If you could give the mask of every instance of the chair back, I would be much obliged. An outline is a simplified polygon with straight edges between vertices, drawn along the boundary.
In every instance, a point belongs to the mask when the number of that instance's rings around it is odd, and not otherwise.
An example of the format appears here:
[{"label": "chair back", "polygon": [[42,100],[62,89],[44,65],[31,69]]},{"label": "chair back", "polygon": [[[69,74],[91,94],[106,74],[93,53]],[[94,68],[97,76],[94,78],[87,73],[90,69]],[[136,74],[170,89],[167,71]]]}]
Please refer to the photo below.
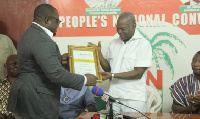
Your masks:
[{"label": "chair back", "polygon": [[151,113],[155,113],[159,112],[162,106],[161,103],[162,105],[162,100],[160,95],[157,90],[158,89],[155,89],[149,86],[147,86],[147,111]]}]

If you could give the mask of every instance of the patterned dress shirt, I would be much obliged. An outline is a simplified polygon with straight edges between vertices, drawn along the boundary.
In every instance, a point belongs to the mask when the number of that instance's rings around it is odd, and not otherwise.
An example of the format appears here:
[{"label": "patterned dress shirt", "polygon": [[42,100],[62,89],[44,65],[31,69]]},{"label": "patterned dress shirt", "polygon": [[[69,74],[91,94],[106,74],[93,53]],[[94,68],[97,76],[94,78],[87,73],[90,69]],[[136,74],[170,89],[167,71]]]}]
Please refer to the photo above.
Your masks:
[{"label": "patterned dress shirt", "polygon": [[8,78],[6,78],[1,82],[0,83],[0,112],[3,114],[8,114],[6,115],[10,114],[7,110],[7,105],[8,101],[7,101],[9,94],[11,86],[10,82],[6,79]]},{"label": "patterned dress shirt", "polygon": [[[178,80],[170,87],[171,93],[171,95],[174,101],[179,104],[185,107],[190,106],[190,105],[186,97],[188,95],[197,95],[198,93],[199,88],[200,90],[200,81],[198,80],[194,74],[190,74],[190,75],[183,77]],[[199,111],[195,112],[190,112],[193,113],[199,113]]]}]

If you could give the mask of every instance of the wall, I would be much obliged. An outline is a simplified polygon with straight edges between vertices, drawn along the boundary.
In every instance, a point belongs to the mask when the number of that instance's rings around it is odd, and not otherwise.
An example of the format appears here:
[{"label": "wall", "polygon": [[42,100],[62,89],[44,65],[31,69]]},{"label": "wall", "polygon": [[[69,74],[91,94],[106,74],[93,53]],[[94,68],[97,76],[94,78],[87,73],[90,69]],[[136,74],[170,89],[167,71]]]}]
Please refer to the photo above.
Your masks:
[{"label": "wall", "polygon": [[49,0],[0,0],[0,33],[9,36],[13,41],[16,47],[18,42],[18,41],[24,32],[30,25],[33,19],[33,12],[36,6],[37,6],[42,3],[48,3]]}]

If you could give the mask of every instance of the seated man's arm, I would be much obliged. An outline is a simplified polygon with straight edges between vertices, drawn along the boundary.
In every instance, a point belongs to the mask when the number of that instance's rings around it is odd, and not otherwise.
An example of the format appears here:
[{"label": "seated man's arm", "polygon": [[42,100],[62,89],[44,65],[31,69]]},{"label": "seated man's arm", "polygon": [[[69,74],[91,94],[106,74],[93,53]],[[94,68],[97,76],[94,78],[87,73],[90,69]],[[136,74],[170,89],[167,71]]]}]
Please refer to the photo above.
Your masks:
[{"label": "seated man's arm", "polygon": [[191,106],[189,106],[185,107],[179,104],[174,101],[173,100],[172,109],[173,113],[182,113],[187,114],[193,112],[191,111],[195,111],[195,109]]},{"label": "seated man's arm", "polygon": [[87,106],[88,111],[91,112],[97,112],[96,106],[92,104],[91,104]]},{"label": "seated man's arm", "polygon": [[88,87],[85,93],[83,102],[85,106],[85,108],[81,109],[80,113],[79,114],[79,115],[83,115],[87,113],[88,112],[97,112],[96,105],[96,103],[93,96],[92,95],[92,94],[89,88]]},{"label": "seated man's arm", "polygon": [[[80,112],[81,116],[82,114],[81,113],[93,112],[97,112],[96,106],[92,104],[88,105],[85,109],[84,107]],[[84,114],[83,113],[83,115],[84,115]]]}]

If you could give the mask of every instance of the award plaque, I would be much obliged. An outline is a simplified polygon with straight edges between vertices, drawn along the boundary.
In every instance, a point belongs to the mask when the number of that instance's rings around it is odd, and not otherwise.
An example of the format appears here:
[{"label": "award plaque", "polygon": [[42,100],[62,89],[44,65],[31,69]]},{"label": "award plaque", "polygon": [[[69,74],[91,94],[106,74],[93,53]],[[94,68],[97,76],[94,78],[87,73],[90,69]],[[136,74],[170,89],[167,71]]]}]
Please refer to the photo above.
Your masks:
[{"label": "award plaque", "polygon": [[98,50],[97,47],[93,47],[79,46],[69,45],[68,48],[68,54],[72,56],[69,60],[69,62],[70,72],[83,75],[86,74],[92,74],[98,77],[97,83],[98,82],[102,82],[102,78],[101,74],[99,74],[100,69],[101,71],[99,58],[98,54]]}]

